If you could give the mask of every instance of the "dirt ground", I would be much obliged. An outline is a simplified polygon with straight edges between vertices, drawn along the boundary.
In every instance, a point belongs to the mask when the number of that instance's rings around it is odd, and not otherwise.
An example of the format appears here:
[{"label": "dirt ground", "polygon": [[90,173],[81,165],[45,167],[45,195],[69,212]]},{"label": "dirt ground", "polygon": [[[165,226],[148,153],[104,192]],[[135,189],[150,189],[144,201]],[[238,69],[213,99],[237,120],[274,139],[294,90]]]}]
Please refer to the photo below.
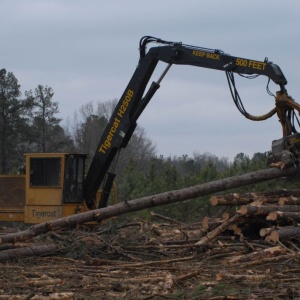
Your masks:
[{"label": "dirt ground", "polygon": [[[79,300],[100,299],[262,299],[300,299],[300,251],[295,240],[292,244],[279,244],[273,245],[259,238],[247,236],[242,239],[229,230],[225,231],[212,241],[203,245],[195,244],[208,233],[202,228],[202,222],[187,224],[165,219],[157,219],[157,223],[138,220],[115,225],[113,221],[95,229],[81,228],[50,233],[25,243],[17,243],[12,247],[0,244],[0,299],[75,299]],[[11,255],[10,259],[1,259],[1,253],[6,254],[15,249],[32,251],[24,257]],[[40,257],[38,249],[42,245],[49,248],[48,253]],[[273,247],[282,247],[280,253],[266,254]],[[11,229],[1,226],[0,231],[3,234]],[[232,259],[240,256],[244,258],[236,263]],[[263,253],[259,255],[248,257],[252,253]]]}]

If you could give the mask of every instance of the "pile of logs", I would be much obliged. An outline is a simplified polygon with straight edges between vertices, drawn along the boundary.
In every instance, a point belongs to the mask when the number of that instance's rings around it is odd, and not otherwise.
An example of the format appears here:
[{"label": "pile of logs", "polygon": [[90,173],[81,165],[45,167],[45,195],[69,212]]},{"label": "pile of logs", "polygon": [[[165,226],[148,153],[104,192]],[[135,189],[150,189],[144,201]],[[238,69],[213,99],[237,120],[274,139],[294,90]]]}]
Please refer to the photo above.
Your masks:
[{"label": "pile of logs", "polygon": [[[287,241],[295,247],[297,246],[300,235],[300,190],[278,190],[266,192],[239,194],[233,193],[222,195],[215,195],[210,198],[210,205],[215,206],[234,207],[234,210],[230,209],[231,213],[226,212],[219,220],[214,219],[204,218],[202,223],[203,229],[210,231],[207,235],[198,242],[198,244],[204,244],[209,240],[216,238],[219,234],[225,230],[230,230],[243,241],[245,237],[259,237],[268,242],[275,243]],[[214,229],[209,227],[211,226],[217,227]]]}]

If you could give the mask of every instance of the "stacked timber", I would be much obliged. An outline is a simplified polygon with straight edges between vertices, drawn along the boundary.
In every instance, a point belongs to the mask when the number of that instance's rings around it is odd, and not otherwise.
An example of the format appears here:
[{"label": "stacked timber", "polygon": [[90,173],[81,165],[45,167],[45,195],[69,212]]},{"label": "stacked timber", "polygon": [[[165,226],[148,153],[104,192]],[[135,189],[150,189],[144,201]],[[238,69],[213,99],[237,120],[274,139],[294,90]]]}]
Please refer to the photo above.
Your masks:
[{"label": "stacked timber", "polygon": [[235,209],[233,216],[226,212],[223,217],[223,221],[218,220],[220,225],[209,229],[208,225],[210,221],[207,219],[203,219],[203,228],[211,231],[207,233],[205,237],[200,240],[197,244],[205,244],[209,240],[216,238],[219,234],[225,230],[230,230],[242,240],[246,237],[258,236],[266,241],[273,243],[290,241],[289,242],[297,241],[300,236],[300,190],[280,190],[255,193],[249,193],[243,194],[233,193],[222,195],[215,195],[210,198],[210,205],[215,206],[234,207]]}]

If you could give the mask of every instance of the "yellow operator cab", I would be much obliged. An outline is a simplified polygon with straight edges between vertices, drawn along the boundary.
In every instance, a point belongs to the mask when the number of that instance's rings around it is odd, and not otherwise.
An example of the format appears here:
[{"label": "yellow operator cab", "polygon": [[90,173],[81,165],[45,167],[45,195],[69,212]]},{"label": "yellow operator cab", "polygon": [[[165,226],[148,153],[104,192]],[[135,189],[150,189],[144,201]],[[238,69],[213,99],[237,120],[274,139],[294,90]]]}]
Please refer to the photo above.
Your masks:
[{"label": "yellow operator cab", "polygon": [[[53,153],[29,153],[25,155],[26,166],[22,175],[0,175],[0,222],[24,222],[29,224],[33,224],[45,222],[79,213],[81,213],[89,210],[84,200],[83,188],[85,177],[85,169],[87,154]],[[99,207],[101,201],[102,191],[98,190],[94,199],[95,207]],[[117,191],[116,185],[113,183],[113,191],[112,195],[114,204],[118,202]]]},{"label": "yellow operator cab", "polygon": [[24,219],[25,223],[41,223],[87,210],[84,204],[83,197],[83,183],[84,179],[86,154],[52,153],[32,153],[25,154],[26,160],[26,185],[25,214]]}]

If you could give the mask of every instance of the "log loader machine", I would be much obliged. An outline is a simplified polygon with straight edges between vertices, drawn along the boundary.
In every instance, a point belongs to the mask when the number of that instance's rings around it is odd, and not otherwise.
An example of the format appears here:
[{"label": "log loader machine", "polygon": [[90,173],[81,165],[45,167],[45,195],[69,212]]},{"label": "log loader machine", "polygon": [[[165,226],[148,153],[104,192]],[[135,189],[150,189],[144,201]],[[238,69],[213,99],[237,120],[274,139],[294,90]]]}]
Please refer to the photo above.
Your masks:
[{"label": "log loader machine", "polygon": [[[0,221],[22,221],[26,223],[39,223],[93,209],[107,206],[109,196],[112,189],[116,191],[114,187],[115,169],[121,149],[126,147],[137,125],[137,121],[141,114],[160,86],[163,79],[172,65],[187,65],[224,71],[226,75],[232,97],[237,108],[246,118],[255,121],[265,120],[277,114],[282,127],[283,138],[272,142],[272,149],[270,159],[270,163],[296,164],[299,158],[300,152],[300,135],[295,128],[299,123],[295,110],[300,112],[300,105],[289,96],[285,87],[288,82],[279,66],[271,62],[266,58],[262,61],[232,56],[220,50],[198,47],[184,44],[180,42],[172,42],[149,36],[145,36],[140,41],[139,47],[140,55],[137,67],[124,92],[116,106],[103,132],[86,176],[84,176],[86,155],[82,154],[54,153],[32,153],[26,154],[26,174],[18,177],[6,176],[0,176]],[[262,116],[253,116],[246,111],[240,97],[235,84],[234,73],[251,79],[261,75],[267,76],[267,91],[275,100],[275,108]],[[148,84],[159,61],[165,63],[166,67],[157,81],[153,81],[148,88]],[[274,96],[269,89],[269,84],[271,80],[280,87]],[[154,43],[158,44],[147,51],[148,43]]]}]

